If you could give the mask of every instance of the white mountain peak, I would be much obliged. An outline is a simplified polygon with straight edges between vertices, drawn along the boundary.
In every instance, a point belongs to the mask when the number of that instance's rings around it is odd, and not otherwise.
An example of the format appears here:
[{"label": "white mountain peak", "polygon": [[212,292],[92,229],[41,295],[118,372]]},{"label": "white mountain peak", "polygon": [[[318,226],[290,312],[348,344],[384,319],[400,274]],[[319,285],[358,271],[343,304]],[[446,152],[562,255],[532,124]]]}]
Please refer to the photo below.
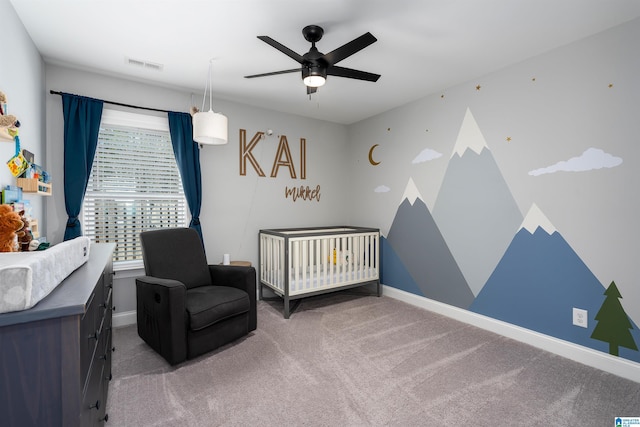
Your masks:
[{"label": "white mountain peak", "polygon": [[452,158],[456,153],[461,157],[467,149],[470,149],[478,154],[480,154],[483,149],[488,147],[484,138],[469,108],[467,108],[463,122],[459,132],[453,152],[451,156]]},{"label": "white mountain peak", "polygon": [[520,228],[524,228],[528,230],[532,235],[539,226],[546,231],[550,235],[554,233],[556,229],[553,225],[537,206],[535,203],[533,203],[526,216]]},{"label": "white mountain peak", "polygon": [[418,198],[422,200],[422,198],[412,178],[409,178],[409,180],[405,188],[404,194],[403,195],[402,200],[407,199],[410,203],[413,207],[413,205]]}]

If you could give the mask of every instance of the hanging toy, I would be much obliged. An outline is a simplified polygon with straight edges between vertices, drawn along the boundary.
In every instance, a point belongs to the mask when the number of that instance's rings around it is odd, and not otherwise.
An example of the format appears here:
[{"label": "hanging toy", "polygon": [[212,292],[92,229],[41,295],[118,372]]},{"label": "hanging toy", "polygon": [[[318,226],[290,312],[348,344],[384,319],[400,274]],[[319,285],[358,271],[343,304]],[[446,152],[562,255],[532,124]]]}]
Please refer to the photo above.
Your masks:
[{"label": "hanging toy", "polygon": [[14,131],[10,130],[9,133],[12,134],[15,142],[15,153],[13,157],[7,162],[7,164],[13,176],[17,177],[23,174],[29,166],[29,162],[25,158],[20,149],[20,141],[17,130]]}]

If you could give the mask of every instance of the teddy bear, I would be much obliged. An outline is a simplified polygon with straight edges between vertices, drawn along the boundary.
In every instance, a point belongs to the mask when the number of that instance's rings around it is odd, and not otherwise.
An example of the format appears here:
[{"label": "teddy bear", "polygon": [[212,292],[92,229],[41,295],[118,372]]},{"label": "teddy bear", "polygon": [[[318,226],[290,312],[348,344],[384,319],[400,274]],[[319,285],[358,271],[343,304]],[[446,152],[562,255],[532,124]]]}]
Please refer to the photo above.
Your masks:
[{"label": "teddy bear", "polygon": [[19,213],[20,218],[23,223],[23,227],[16,232],[18,239],[18,250],[26,252],[30,250],[30,244],[33,239],[33,235],[29,226],[30,226],[28,219],[25,215],[25,211],[21,210]]},{"label": "teddy bear", "polygon": [[6,109],[7,100],[6,95],[0,91],[0,141],[12,142],[17,134],[20,123],[16,116],[6,114],[5,107]]},{"label": "teddy bear", "polygon": [[13,211],[12,207],[6,204],[2,204],[0,207],[0,252],[13,252],[17,251],[16,241],[17,237],[16,232],[20,230],[24,227],[24,224],[17,212]]}]

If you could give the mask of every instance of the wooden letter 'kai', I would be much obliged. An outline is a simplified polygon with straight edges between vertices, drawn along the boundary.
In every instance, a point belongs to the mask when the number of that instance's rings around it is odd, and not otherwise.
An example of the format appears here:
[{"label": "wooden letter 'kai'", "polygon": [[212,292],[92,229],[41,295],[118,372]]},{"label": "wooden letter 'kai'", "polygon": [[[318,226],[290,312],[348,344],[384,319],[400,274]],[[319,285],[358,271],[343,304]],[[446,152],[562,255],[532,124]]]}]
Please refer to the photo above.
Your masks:
[{"label": "wooden letter 'kai'", "polygon": [[[240,176],[246,176],[247,160],[250,162],[256,172],[260,177],[264,177],[265,175],[256,158],[253,156],[252,151],[264,136],[264,132],[257,132],[247,145],[246,130],[240,128]],[[288,142],[286,136],[282,135],[280,138],[276,154],[275,155],[270,177],[276,177],[281,166],[288,168],[291,178],[296,179],[296,172]],[[306,139],[300,138],[300,179],[306,179]]]}]

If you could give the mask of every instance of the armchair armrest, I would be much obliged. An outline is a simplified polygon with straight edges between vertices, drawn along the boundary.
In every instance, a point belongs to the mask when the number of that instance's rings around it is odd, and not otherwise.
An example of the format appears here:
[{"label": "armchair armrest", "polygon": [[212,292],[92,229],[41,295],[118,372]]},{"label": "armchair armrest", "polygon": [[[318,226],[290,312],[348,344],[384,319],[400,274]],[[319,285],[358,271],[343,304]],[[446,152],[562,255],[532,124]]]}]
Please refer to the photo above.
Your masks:
[{"label": "armchair armrest", "polygon": [[186,288],[184,284],[176,280],[157,278],[149,276],[136,278],[137,313],[137,322],[138,334],[142,338],[171,364],[176,364],[186,359],[187,355],[186,322]]},{"label": "armchair armrest", "polygon": [[234,287],[245,291],[249,296],[250,303],[249,324],[249,331],[255,330],[257,326],[256,297],[256,271],[254,267],[250,267],[229,265],[209,265],[209,269],[211,276],[213,285]]}]

